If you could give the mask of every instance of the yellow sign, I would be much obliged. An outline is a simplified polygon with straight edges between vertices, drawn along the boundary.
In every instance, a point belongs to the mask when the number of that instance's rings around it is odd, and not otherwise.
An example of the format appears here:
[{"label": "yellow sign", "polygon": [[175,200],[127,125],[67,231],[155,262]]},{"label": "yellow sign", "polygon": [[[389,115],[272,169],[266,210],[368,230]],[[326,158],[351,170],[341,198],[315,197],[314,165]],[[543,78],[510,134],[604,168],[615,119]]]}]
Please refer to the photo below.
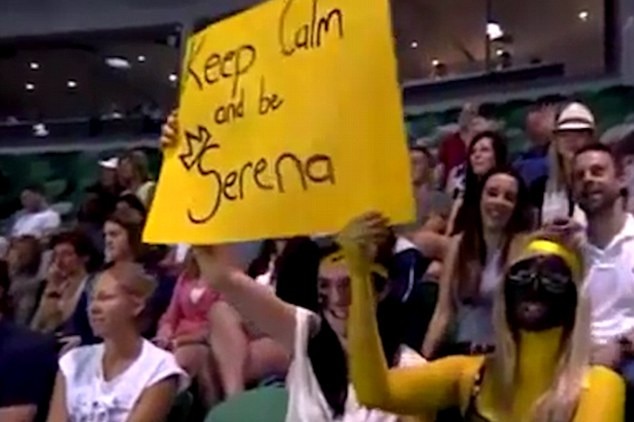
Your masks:
[{"label": "yellow sign", "polygon": [[413,218],[413,205],[405,136],[388,0],[271,0],[212,25],[189,38],[182,74],[179,116],[181,135],[177,146],[166,151],[158,187],[144,235],[146,242],[206,244],[338,231],[352,216],[371,210],[381,211],[398,224]]}]

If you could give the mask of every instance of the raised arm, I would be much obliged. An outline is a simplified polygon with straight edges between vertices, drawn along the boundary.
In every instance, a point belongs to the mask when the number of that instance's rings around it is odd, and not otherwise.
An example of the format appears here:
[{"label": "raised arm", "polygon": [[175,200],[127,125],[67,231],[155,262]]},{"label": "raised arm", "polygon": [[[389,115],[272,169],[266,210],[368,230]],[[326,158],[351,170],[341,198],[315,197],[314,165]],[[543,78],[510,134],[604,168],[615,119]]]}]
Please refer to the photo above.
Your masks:
[{"label": "raised arm", "polygon": [[231,246],[218,246],[216,247],[198,247],[194,250],[202,273],[205,279],[209,281],[212,288],[222,294],[223,298],[237,310],[241,317],[255,325],[262,332],[281,344],[288,353],[292,353],[294,344],[295,322],[295,308],[279,299],[265,286],[260,285],[242,271],[232,264]]},{"label": "raised arm", "polygon": [[359,401],[363,405],[399,414],[420,414],[432,412],[459,404],[459,380],[472,359],[463,357],[447,359],[416,367],[389,370],[383,353],[376,320],[374,294],[370,272],[369,245],[377,238],[380,225],[385,223],[380,216],[368,215],[352,222],[339,236],[351,274],[352,301],[348,322],[348,341],[351,378]]},{"label": "raised arm", "polygon": [[443,268],[441,278],[439,282],[439,290],[438,299],[431,322],[423,344],[422,353],[426,358],[432,358],[436,353],[438,348],[446,333],[447,328],[453,316],[454,312],[452,301],[452,284],[455,278],[455,271],[460,235],[456,235],[451,239],[447,254],[443,264]]},{"label": "raised arm", "polygon": [[625,402],[625,384],[622,378],[617,374],[608,368],[600,366],[596,366],[590,369],[588,380],[589,384],[589,388],[584,389],[581,395],[574,422],[593,422],[597,421],[606,422],[621,422],[625,420],[624,412]]}]

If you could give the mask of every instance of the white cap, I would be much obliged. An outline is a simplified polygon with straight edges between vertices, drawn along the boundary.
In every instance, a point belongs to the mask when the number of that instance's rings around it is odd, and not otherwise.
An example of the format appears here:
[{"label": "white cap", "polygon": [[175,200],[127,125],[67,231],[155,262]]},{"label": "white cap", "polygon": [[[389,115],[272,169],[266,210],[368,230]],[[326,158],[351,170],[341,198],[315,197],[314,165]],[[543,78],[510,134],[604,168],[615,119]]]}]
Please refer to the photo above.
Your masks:
[{"label": "white cap", "polygon": [[555,131],[569,131],[588,130],[595,131],[595,120],[593,115],[589,108],[583,104],[577,102],[573,102],[565,106],[558,117]]},{"label": "white cap", "polygon": [[99,161],[99,165],[104,168],[109,169],[117,169],[118,165],[118,159],[117,157],[113,157],[108,159]]}]

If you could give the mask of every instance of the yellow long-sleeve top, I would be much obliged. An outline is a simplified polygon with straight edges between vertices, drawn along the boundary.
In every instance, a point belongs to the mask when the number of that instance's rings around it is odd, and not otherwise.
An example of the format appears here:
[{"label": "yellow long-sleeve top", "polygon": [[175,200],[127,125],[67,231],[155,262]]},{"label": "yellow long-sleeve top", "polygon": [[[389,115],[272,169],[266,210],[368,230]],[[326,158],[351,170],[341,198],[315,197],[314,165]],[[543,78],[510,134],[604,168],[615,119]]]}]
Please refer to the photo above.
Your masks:
[{"label": "yellow long-sleeve top", "polygon": [[[375,316],[372,284],[370,280],[370,267],[357,248],[343,245],[352,280],[352,303],[349,316],[348,341],[351,377],[359,402],[366,407],[381,409],[392,413],[413,415],[428,414],[458,405],[464,414],[469,406],[477,408],[467,416],[470,421],[509,422],[503,419],[501,409],[496,409],[492,385],[485,372],[474,403],[472,402],[474,387],[484,362],[484,357],[459,356],[442,359],[417,367],[402,369],[389,369],[382,352]],[[560,331],[556,329],[543,333],[523,333],[519,342],[518,359],[518,382],[514,389],[511,422],[530,422],[530,409],[551,384],[555,370],[555,355],[559,346]],[[607,368],[596,366],[588,370],[573,422],[622,422],[624,418],[625,383],[620,376]]]}]

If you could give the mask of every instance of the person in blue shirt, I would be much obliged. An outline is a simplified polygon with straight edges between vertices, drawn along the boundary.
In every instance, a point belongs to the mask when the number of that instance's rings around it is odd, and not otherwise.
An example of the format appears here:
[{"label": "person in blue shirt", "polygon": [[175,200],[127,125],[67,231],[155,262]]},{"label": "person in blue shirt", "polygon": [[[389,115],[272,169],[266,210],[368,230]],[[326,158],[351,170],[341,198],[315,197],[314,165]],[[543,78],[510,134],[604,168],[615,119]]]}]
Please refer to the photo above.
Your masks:
[{"label": "person in blue shirt", "polygon": [[530,144],[528,149],[518,154],[514,161],[514,166],[528,187],[537,179],[547,176],[548,172],[548,152],[555,124],[555,107],[540,105],[534,107],[528,111],[525,124],[525,131]]},{"label": "person in blue shirt", "polygon": [[10,319],[10,307],[7,293],[9,288],[9,280],[6,262],[0,260],[0,422],[45,422],[50,398],[52,394],[57,366],[56,342],[54,338],[33,332],[22,326],[13,323]]}]

